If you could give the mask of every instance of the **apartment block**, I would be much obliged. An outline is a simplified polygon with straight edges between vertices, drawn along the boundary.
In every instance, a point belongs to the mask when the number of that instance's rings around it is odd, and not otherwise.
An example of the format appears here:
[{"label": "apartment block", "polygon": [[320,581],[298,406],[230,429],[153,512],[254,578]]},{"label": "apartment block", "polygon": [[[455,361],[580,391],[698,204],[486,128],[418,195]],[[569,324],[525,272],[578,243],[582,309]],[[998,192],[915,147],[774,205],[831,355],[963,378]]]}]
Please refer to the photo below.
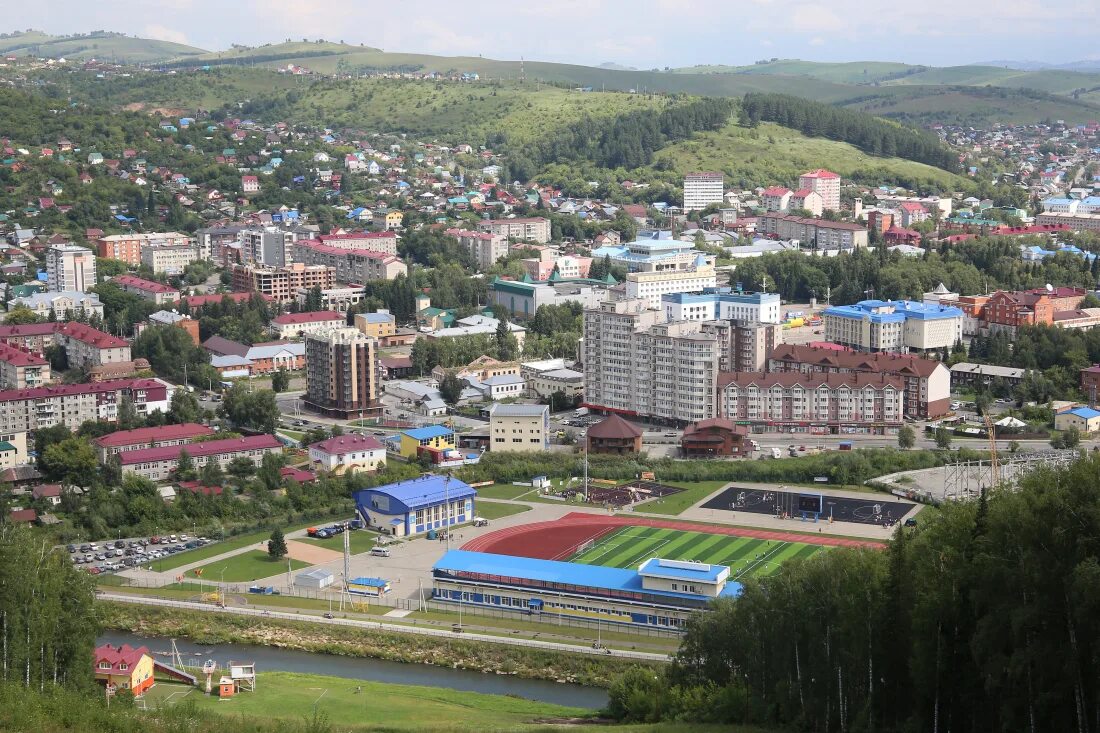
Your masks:
[{"label": "apartment block", "polygon": [[180,297],[179,290],[162,283],[142,278],[132,275],[125,274],[113,277],[110,281],[117,285],[125,292],[135,294],[159,305],[163,305],[179,301]]},{"label": "apartment block", "polygon": [[293,245],[296,239],[296,233],[276,227],[265,227],[263,228],[245,229],[238,232],[238,242],[240,246],[240,256],[242,264],[255,264],[273,267],[281,267],[293,262]]},{"label": "apartment block", "polygon": [[769,359],[768,372],[799,372],[805,374],[838,374],[861,373],[901,377],[904,387],[904,416],[917,419],[927,419],[943,416],[949,411],[951,378],[948,368],[941,362],[897,353],[867,353],[818,347],[786,344],[776,347]]},{"label": "apartment block", "polygon": [[489,450],[493,452],[544,452],[549,450],[549,405],[528,405],[495,403],[489,410]]},{"label": "apartment block", "polygon": [[77,322],[50,324],[56,326],[54,341],[65,349],[69,367],[73,369],[89,369],[93,367],[131,361],[131,349],[129,343],[123,339]]},{"label": "apartment block", "polygon": [[544,244],[551,241],[551,225],[548,219],[539,217],[521,218],[490,220],[483,220],[478,223],[478,231],[487,232],[513,240],[534,242]]},{"label": "apartment block", "polygon": [[637,334],[660,322],[660,314],[648,308],[647,301],[636,299],[601,303],[597,308],[586,310],[584,314],[583,358],[586,403],[611,412],[635,414],[636,382],[650,378],[644,369],[635,370],[633,340]]},{"label": "apartment block", "polygon": [[98,256],[103,258],[120,260],[135,267],[141,264],[141,253],[143,248],[150,245],[189,245],[191,241],[188,235],[176,232],[166,233],[128,234],[104,236],[96,240],[96,245]]},{"label": "apartment block", "polygon": [[232,460],[239,458],[247,458],[258,467],[261,463],[263,456],[269,453],[280,454],[283,449],[282,443],[272,435],[256,435],[237,438],[210,441],[184,446],[155,447],[119,453],[123,473],[133,473],[151,481],[164,482],[171,478],[177,467],[181,451],[186,450],[198,470],[213,462],[225,469]]},{"label": "apartment block", "polygon": [[199,259],[197,247],[189,241],[185,243],[160,243],[143,246],[141,252],[141,264],[147,266],[155,273],[163,273],[169,275],[181,275],[189,264]]},{"label": "apartment block", "polygon": [[478,264],[478,268],[483,271],[488,270],[495,262],[508,254],[509,246],[508,237],[490,232],[478,232],[454,228],[446,229],[445,234],[455,237],[460,245],[469,251]]},{"label": "apartment block", "polygon": [[305,398],[306,404],[326,415],[348,419],[369,417],[382,413],[378,398],[379,366],[377,360],[376,341],[354,328],[341,327],[307,335],[305,341],[307,388]]},{"label": "apartment block", "polygon": [[42,386],[49,383],[51,379],[50,363],[39,355],[5,343],[0,343],[0,389],[6,390],[32,388]]},{"label": "apartment block", "polygon": [[76,291],[66,292],[51,292],[47,291],[19,297],[8,301],[9,310],[13,307],[23,307],[27,308],[43,319],[48,319],[51,315],[57,320],[65,320],[75,317],[91,317],[95,315],[102,318],[104,314],[103,305],[96,293],[88,293]]},{"label": "apartment block", "polygon": [[767,323],[781,323],[781,299],[778,293],[754,292],[736,292],[728,288],[714,288],[699,294],[670,294],[662,296],[661,305],[666,321],[695,320],[707,321],[718,320],[734,320]]},{"label": "apartment block", "polygon": [[370,338],[381,340],[395,335],[397,331],[395,317],[387,310],[382,309],[372,313],[357,313],[354,317],[354,327]]},{"label": "apartment block", "polygon": [[950,348],[962,339],[964,312],[957,307],[903,300],[897,301],[865,300],[853,305],[833,306],[823,310],[823,321],[826,341],[864,351],[925,351]]},{"label": "apartment block", "polygon": [[715,320],[702,322],[702,333],[713,333],[719,342],[719,369],[724,372],[739,371],[747,372],[763,371],[767,368],[768,358],[776,346],[783,343],[783,328],[781,324],[739,320]]},{"label": "apartment block", "polygon": [[683,185],[683,208],[685,212],[701,210],[712,204],[720,204],[724,202],[724,179],[722,173],[710,172],[686,173]]},{"label": "apartment block", "polygon": [[717,275],[714,266],[708,263],[703,255],[699,255],[692,267],[687,269],[657,270],[627,273],[625,288],[627,298],[640,298],[648,301],[650,307],[659,310],[662,306],[662,297],[669,294],[692,293],[699,293],[708,288],[714,288],[717,283]]},{"label": "apartment block", "polygon": [[318,287],[323,290],[332,288],[335,283],[335,268],[322,265],[307,265],[297,262],[287,266],[278,268],[262,267],[250,265],[234,265],[231,269],[233,290],[257,292],[279,303],[288,303],[295,300],[298,290]]},{"label": "apartment block", "polygon": [[862,225],[846,222],[836,222],[823,219],[805,218],[774,212],[769,212],[757,218],[757,233],[768,235],[784,240],[798,240],[804,247],[822,249],[851,249],[868,246],[868,232]]},{"label": "apartment block", "polygon": [[46,249],[47,288],[53,292],[87,292],[97,284],[96,267],[96,254],[92,250],[70,244],[57,244]]},{"label": "apartment block", "polygon": [[386,230],[370,232],[361,231],[330,235],[320,235],[315,239],[322,244],[340,249],[361,250],[368,250],[397,256],[397,236],[395,232]]},{"label": "apartment block", "polygon": [[197,437],[214,435],[215,431],[210,427],[195,423],[184,423],[176,425],[167,425],[114,432],[94,440],[101,464],[105,462],[109,456],[120,453],[151,448],[189,445]]},{"label": "apartment block", "polygon": [[819,169],[802,174],[799,178],[799,189],[812,191],[820,196],[822,209],[835,211],[840,209],[840,175],[824,169]]},{"label": "apartment block", "polygon": [[299,338],[309,334],[346,325],[346,318],[343,314],[332,311],[316,311],[314,312],[306,312],[290,313],[277,316],[271,320],[270,327],[273,335],[279,339],[290,339]]},{"label": "apartment block", "polygon": [[770,432],[822,434],[853,433],[888,434],[897,432],[904,420],[905,383],[901,377],[870,373],[798,373],[735,372],[720,374],[718,381],[720,415],[740,424],[748,425],[756,432]]},{"label": "apartment block", "polygon": [[300,240],[294,244],[294,262],[313,267],[323,266],[333,268],[335,280],[347,283],[363,283],[373,280],[391,280],[400,274],[407,274],[407,266],[395,255],[367,249],[353,249],[331,246],[316,240]]},{"label": "apartment block", "polygon": [[171,390],[167,384],[155,379],[124,379],[90,383],[58,385],[0,391],[0,434],[23,433],[61,425],[75,431],[86,421],[115,422],[118,417],[118,405],[124,397],[131,400],[139,415],[147,415],[156,410],[167,413],[170,406]]}]

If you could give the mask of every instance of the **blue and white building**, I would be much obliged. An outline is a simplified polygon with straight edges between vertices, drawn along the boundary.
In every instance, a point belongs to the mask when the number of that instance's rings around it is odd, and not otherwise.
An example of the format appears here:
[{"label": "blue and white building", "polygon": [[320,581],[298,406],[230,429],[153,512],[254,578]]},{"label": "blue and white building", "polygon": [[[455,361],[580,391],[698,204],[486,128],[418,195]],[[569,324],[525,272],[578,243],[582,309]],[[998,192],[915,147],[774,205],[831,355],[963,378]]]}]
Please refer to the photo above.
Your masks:
[{"label": "blue and white building", "polygon": [[612,264],[622,266],[630,273],[663,272],[695,269],[698,256],[702,255],[704,264],[713,267],[715,260],[714,256],[695,249],[693,242],[686,242],[673,239],[671,231],[641,231],[635,241],[623,244],[603,246],[592,251],[593,260],[601,260],[607,256]]},{"label": "blue and white building", "polygon": [[781,300],[778,293],[736,292],[728,288],[709,288],[698,294],[681,293],[662,295],[661,304],[667,322],[690,320],[710,321],[717,320],[739,320],[764,323],[781,323]]},{"label": "blue and white building", "polygon": [[862,351],[877,352],[925,351],[952,347],[962,338],[964,314],[960,308],[934,303],[923,303],[906,300],[893,301],[865,300],[852,305],[831,306],[822,313],[826,340]]},{"label": "blue and white building", "polygon": [[681,630],[690,614],[705,609],[713,599],[738,597],[742,585],[729,579],[730,571],[726,566],[651,558],[633,570],[458,550],[451,550],[433,566],[433,601],[455,605],[461,604],[470,610],[489,609],[568,623],[605,623],[619,626]]},{"label": "blue and white building", "polygon": [[397,537],[410,536],[463,523],[473,520],[476,490],[463,481],[445,476],[427,474],[418,478],[353,492],[357,512],[367,526]]}]

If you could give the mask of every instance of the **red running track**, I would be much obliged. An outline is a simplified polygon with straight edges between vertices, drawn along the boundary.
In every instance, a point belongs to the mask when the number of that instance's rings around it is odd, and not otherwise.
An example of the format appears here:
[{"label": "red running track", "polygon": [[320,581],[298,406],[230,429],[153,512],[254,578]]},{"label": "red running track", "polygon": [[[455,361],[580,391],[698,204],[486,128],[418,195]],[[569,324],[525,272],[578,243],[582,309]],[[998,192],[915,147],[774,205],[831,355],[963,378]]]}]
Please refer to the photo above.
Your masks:
[{"label": "red running track", "polygon": [[468,542],[461,547],[465,550],[542,559],[564,559],[579,545],[624,526],[642,526],[685,531],[693,531],[731,536],[830,546],[884,548],[884,544],[878,541],[853,539],[778,531],[723,527],[691,522],[663,520],[627,515],[605,516],[594,514],[573,512],[555,521],[547,521],[515,526],[491,532]]}]

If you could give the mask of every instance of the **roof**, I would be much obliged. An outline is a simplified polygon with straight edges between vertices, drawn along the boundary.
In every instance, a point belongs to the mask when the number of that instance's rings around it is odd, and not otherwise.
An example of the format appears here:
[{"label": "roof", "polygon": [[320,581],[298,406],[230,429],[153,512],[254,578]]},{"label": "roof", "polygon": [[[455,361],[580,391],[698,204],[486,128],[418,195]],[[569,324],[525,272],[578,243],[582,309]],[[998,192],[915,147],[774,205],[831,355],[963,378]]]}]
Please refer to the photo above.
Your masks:
[{"label": "roof", "polygon": [[92,394],[106,392],[151,390],[164,387],[163,383],[155,379],[142,379],[123,379],[92,383],[60,384],[34,388],[18,389],[0,391],[0,402],[46,398],[58,396],[64,396],[76,394]]},{"label": "roof", "polygon": [[840,373],[826,372],[814,372],[809,374],[799,371],[777,372],[720,372],[717,378],[717,388],[723,389],[734,383],[738,387],[755,386],[760,389],[767,389],[776,386],[787,387],[801,386],[805,389],[814,389],[820,386],[835,388],[846,386],[852,389],[862,389],[868,387],[890,387],[897,391],[904,390],[904,380],[896,375],[888,375],[884,372],[876,372],[860,370]]},{"label": "roof", "polygon": [[1021,378],[1025,375],[1027,369],[964,362],[960,362],[950,367],[951,374],[974,374],[982,376]]},{"label": "roof", "polygon": [[122,286],[155,293],[166,294],[173,293],[179,295],[178,289],[158,282],[126,274],[115,276],[111,281]]},{"label": "roof", "polygon": [[204,435],[211,435],[216,432],[211,428],[197,423],[186,423],[175,425],[167,425],[114,432],[96,439],[94,442],[102,448],[143,444],[188,438]]},{"label": "roof", "polygon": [[453,431],[443,426],[433,425],[404,431],[404,435],[417,440],[421,440],[439,437],[444,437],[453,435]]},{"label": "roof", "polygon": [[235,356],[244,357],[248,352],[249,346],[216,335],[210,337],[202,344],[203,348],[217,355],[224,356]]},{"label": "roof", "polygon": [[19,367],[38,366],[45,366],[48,362],[44,358],[15,346],[0,341],[0,361]]},{"label": "roof", "polygon": [[102,349],[129,347],[129,343],[123,339],[78,322],[67,322],[60,325],[55,332]]},{"label": "roof", "polygon": [[346,322],[345,315],[332,311],[311,311],[309,312],[291,313],[278,316],[272,319],[271,323],[278,325],[285,325],[315,322],[334,321]]},{"label": "roof", "polygon": [[96,647],[94,657],[95,665],[98,671],[98,667],[101,662],[107,662],[111,664],[111,673],[120,671],[119,664],[127,664],[128,671],[132,671],[141,658],[149,654],[148,648],[144,646],[135,647],[125,644],[115,648],[108,644]]},{"label": "roof", "polygon": [[[433,567],[433,571],[448,571],[518,578],[546,583],[558,583],[574,586],[630,592],[642,592],[671,599],[688,599],[695,600],[706,597],[701,595],[642,589],[642,576],[637,570],[588,565],[557,561],[457,550],[450,550]],[[740,583],[728,582],[720,595],[724,597],[732,597],[740,594],[741,587]],[[576,587],[577,592],[584,592],[584,588]]]},{"label": "roof", "polygon": [[840,178],[839,174],[823,169],[817,169],[800,175],[800,179],[805,178],[836,179]]},{"label": "roof", "polygon": [[123,452],[120,455],[122,466],[157,462],[176,459],[182,450],[186,450],[192,457],[206,456],[250,450],[267,450],[281,447],[282,443],[271,434],[251,436],[210,441],[182,446],[171,446]]},{"label": "roof", "polygon": [[18,510],[12,510],[9,514],[9,518],[11,522],[34,522],[37,518],[37,512],[33,509],[20,509]]},{"label": "roof", "polygon": [[587,433],[588,438],[613,439],[633,439],[639,437],[643,434],[643,430],[615,414],[612,414],[600,422],[588,428]]},{"label": "roof", "polygon": [[373,437],[355,434],[350,434],[330,438],[310,445],[310,449],[317,449],[331,455],[344,455],[355,451],[376,450],[384,450],[383,444]]},{"label": "roof", "polygon": [[729,567],[689,561],[684,561],[650,558],[641,565],[638,570],[640,575],[673,580],[688,580],[706,583],[717,583],[729,577],[730,571]]},{"label": "roof", "polygon": [[[489,410],[490,417],[528,417],[548,415],[550,405],[498,404],[491,406]],[[487,385],[490,380],[486,380]]]},{"label": "roof", "polygon": [[220,303],[223,298],[228,298],[235,303],[248,302],[254,296],[260,297],[266,301],[273,301],[272,297],[267,295],[253,292],[235,292],[233,293],[228,293],[201,295],[196,295],[184,297],[183,300],[191,309],[200,308],[213,303]]},{"label": "roof", "polygon": [[1074,409],[1067,410],[1059,414],[1071,414],[1086,420],[1100,417],[1100,411],[1084,406],[1073,408]]},{"label": "roof", "polygon": [[890,353],[863,353],[802,345],[782,344],[773,350],[769,360],[812,364],[830,368],[839,368],[860,371],[872,371],[890,374],[915,375],[922,377],[930,376],[938,368],[946,368],[941,362],[904,354]]},{"label": "roof", "polygon": [[349,585],[361,586],[375,588],[383,588],[389,584],[385,579],[373,577],[358,577],[348,581]]},{"label": "roof", "polygon": [[[324,568],[314,568],[297,574],[296,578],[303,579],[301,578],[312,579],[325,580],[333,578],[334,576],[333,572]],[[354,583],[355,581],[349,581]]]},{"label": "roof", "polygon": [[738,425],[729,419],[717,417],[701,420],[686,426],[683,432],[684,438],[712,428],[715,428],[744,435],[748,432],[747,426],[742,425]]},{"label": "roof", "polygon": [[458,479],[432,474],[425,474],[418,478],[362,490],[354,493],[357,503],[362,503],[360,497],[371,492],[386,495],[400,502],[410,509],[442,503],[445,497],[451,501],[477,496],[475,489]]},{"label": "roof", "polygon": [[247,359],[254,360],[273,358],[281,354],[289,354],[292,356],[305,356],[305,344],[300,342],[274,341],[274,342],[257,343],[247,349],[245,356]]}]

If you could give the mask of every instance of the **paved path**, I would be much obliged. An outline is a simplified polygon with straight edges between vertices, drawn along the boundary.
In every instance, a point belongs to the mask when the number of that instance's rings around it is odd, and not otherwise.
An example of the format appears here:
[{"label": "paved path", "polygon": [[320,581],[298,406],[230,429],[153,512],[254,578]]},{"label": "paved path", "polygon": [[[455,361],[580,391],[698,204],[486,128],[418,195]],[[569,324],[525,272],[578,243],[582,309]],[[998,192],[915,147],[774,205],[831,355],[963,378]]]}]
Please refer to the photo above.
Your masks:
[{"label": "paved path", "polygon": [[[310,618],[309,622],[340,626],[453,639],[457,638],[492,643],[592,655],[604,656],[610,651],[612,656],[649,661],[666,662],[670,660],[669,655],[629,650],[596,650],[588,646],[503,637],[469,632],[464,632],[460,635],[445,630],[349,619]],[[247,608],[232,607],[220,608],[206,604],[103,592],[97,595],[102,600],[142,605],[179,608],[199,612],[256,617],[267,617],[284,620],[303,621],[300,615],[274,611],[264,611]]]}]

